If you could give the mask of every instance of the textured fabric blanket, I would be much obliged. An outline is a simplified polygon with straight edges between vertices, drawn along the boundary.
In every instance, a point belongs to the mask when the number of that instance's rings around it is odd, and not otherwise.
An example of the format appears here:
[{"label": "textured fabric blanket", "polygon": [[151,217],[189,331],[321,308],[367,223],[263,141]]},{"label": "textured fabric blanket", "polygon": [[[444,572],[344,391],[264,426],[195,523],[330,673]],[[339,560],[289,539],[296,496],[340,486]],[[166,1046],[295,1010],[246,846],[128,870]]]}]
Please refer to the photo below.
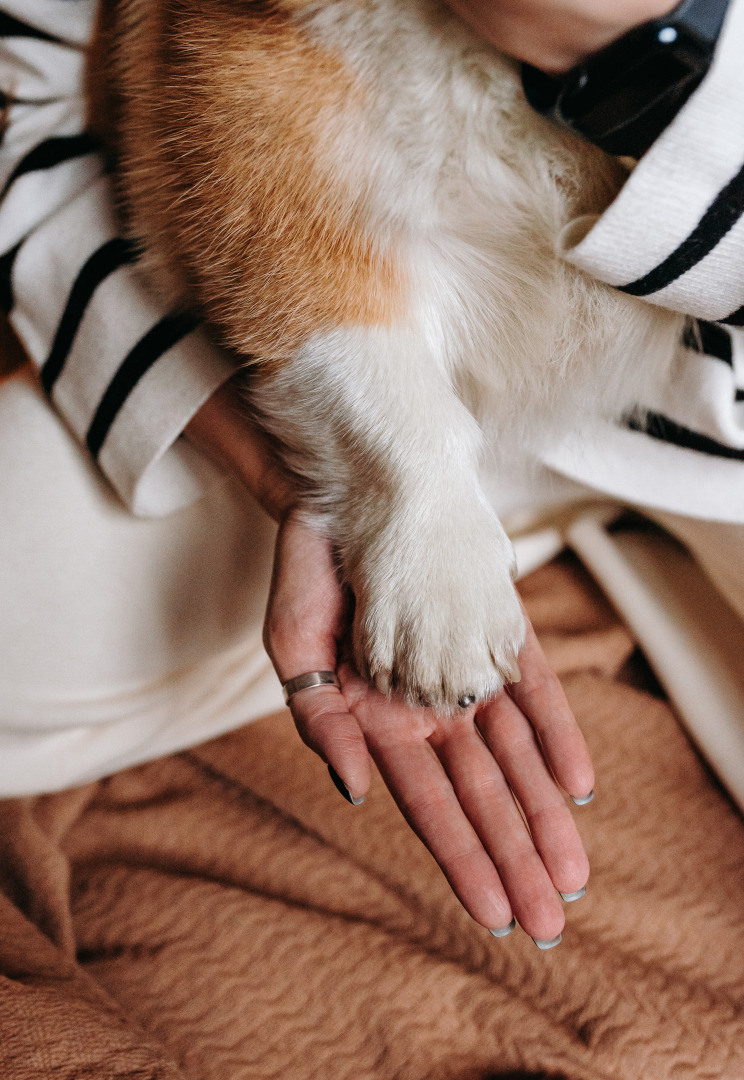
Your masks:
[{"label": "textured fabric blanket", "polygon": [[527,606],[593,749],[598,776],[595,803],[576,811],[593,866],[587,896],[568,907],[563,944],[552,952],[540,953],[521,931],[497,941],[468,918],[378,781],[362,807],[352,808],[339,797],[320,763],[300,742],[284,713],[204,746],[62,795],[0,803],[0,1076],[4,1079],[270,1080],[475,1080],[743,1080],[744,1067],[744,826],[701,763],[663,700],[640,686],[630,638],[581,572],[565,558],[527,579],[522,588]]}]

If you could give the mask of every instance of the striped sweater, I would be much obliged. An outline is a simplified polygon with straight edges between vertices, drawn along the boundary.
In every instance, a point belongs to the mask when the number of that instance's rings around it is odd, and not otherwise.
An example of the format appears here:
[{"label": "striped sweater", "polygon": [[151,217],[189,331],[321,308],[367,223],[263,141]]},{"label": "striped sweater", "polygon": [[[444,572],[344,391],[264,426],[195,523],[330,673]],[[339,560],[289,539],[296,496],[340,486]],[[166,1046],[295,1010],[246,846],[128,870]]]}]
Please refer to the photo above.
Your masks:
[{"label": "striped sweater", "polygon": [[[232,372],[231,364],[191,318],[158,309],[138,276],[135,249],[118,236],[104,160],[86,129],[82,82],[84,53],[95,15],[95,0],[0,0],[0,89],[4,95],[6,126],[0,150],[0,298],[54,405],[127,505],[141,515],[161,515],[188,504],[200,493],[203,476],[199,458],[178,435],[203,402]],[[676,369],[657,401],[640,401],[632,414],[613,425],[587,417],[585,430],[545,453],[546,466],[592,487],[636,504],[720,520],[744,522],[744,94],[744,0],[732,0],[711,71],[679,115],[636,166],[617,199],[598,219],[573,221],[565,233],[565,256],[604,282],[691,316]]]}]

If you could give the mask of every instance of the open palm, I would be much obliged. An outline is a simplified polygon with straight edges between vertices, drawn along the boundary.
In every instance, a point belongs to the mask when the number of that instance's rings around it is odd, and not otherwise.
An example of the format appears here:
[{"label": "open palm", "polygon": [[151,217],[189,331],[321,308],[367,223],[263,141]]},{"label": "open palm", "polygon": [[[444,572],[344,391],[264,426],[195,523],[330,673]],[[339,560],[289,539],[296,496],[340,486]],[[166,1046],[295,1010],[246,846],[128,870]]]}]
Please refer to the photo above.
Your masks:
[{"label": "open palm", "polygon": [[521,681],[478,709],[471,708],[449,717],[389,699],[368,685],[355,671],[347,656],[351,606],[339,581],[328,540],[292,514],[281,525],[265,629],[266,646],[282,682],[310,670],[336,670],[342,687],[324,686],[301,691],[292,698],[291,710],[302,739],[336,771],[353,798],[362,798],[370,784],[372,758],[407,821],[433,854],[461,902],[476,921],[494,932],[506,928],[514,916],[529,935],[541,942],[555,939],[565,924],[558,892],[569,895],[582,889],[588,877],[588,860],[560,787],[576,798],[584,798],[593,787],[593,772],[586,745],[557,679],[549,667],[528,620],[526,642],[520,655]]}]

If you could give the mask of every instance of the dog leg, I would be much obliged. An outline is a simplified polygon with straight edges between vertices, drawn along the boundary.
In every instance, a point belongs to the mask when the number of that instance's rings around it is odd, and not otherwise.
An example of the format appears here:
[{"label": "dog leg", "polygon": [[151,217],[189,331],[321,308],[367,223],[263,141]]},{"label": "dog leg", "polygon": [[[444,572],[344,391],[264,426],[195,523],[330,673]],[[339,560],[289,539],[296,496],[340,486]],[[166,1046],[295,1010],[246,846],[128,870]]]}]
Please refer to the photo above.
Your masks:
[{"label": "dog leg", "polygon": [[290,465],[304,473],[321,496],[318,505],[337,548],[356,601],[354,640],[358,669],[381,689],[451,712],[465,697],[484,701],[517,675],[516,657],[524,639],[523,619],[511,578],[513,559],[512,547],[478,483],[478,466],[482,436],[476,421],[458,398],[445,369],[421,333],[397,329],[341,330],[311,339],[289,362],[258,378],[251,396],[268,426],[285,444]]}]

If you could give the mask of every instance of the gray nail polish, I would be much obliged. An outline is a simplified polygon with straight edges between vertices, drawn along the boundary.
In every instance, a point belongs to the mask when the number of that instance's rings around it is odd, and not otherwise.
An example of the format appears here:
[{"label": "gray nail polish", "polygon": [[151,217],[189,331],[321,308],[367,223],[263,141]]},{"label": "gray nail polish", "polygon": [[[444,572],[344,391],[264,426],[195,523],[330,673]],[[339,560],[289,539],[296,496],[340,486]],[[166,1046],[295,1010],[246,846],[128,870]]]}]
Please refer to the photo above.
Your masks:
[{"label": "gray nail polish", "polygon": [[586,895],[586,887],[582,887],[581,889],[573,892],[566,892],[568,893],[559,892],[559,894],[565,902],[572,902],[580,899]]},{"label": "gray nail polish", "polygon": [[562,934],[558,934],[555,938],[547,940],[537,939],[533,938],[534,943],[539,949],[544,951],[553,948],[562,942]]},{"label": "gray nail polish", "polygon": [[583,797],[572,797],[572,801],[578,806],[582,806],[588,804],[593,800],[594,796],[594,791],[592,790],[589,794]]},{"label": "gray nail polish", "polygon": [[492,929],[489,931],[495,938],[502,938],[510,934],[516,928],[516,919],[514,916],[510,923],[505,927],[496,929]]},{"label": "gray nail polish", "polygon": [[356,798],[352,797],[348,789],[340,777],[330,764],[328,767],[329,774],[335,786],[344,798],[353,805],[361,805],[364,801],[364,796]]}]

